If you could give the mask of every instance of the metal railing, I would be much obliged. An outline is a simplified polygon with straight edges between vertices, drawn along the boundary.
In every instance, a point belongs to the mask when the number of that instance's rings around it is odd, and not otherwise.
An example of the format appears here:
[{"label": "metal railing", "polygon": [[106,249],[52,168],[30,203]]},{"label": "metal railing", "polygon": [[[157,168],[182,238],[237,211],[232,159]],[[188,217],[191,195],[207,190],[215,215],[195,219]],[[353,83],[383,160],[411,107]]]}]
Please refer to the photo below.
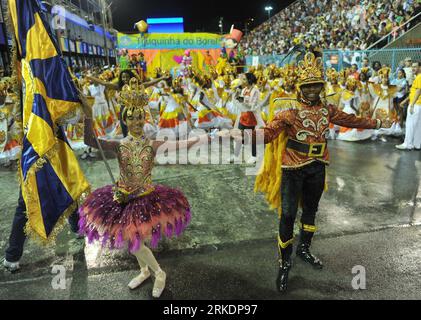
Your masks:
[{"label": "metal railing", "polygon": [[403,36],[406,32],[408,32],[417,26],[419,24],[416,24],[410,29],[401,34],[397,37],[396,36],[397,33],[405,29],[408,25],[409,24],[416,21],[417,19],[421,19],[421,12],[419,12],[419,13],[407,21],[396,29],[393,30],[389,33],[368,47],[367,50],[374,49],[381,49],[377,46],[380,45],[384,42],[386,42],[385,44],[380,47],[382,48],[386,46],[392,42],[398,39]]},{"label": "metal railing", "polygon": [[332,67],[339,71],[345,68],[348,68],[355,64],[361,69],[363,58],[367,57],[371,64],[375,61],[381,62],[379,64],[389,66],[393,72],[399,67],[403,65],[404,60],[409,57],[414,61],[420,60],[421,54],[421,48],[382,49],[377,49],[358,51],[328,50],[323,52],[323,59],[325,68],[328,68]]},{"label": "metal railing", "polygon": [[[378,40],[367,48],[366,50],[376,49],[378,45],[386,41],[386,42],[381,48],[385,47],[392,42],[399,39],[412,30],[417,27],[421,23],[417,23],[412,27],[403,33],[396,36],[399,32],[403,30],[410,24],[417,21],[419,19],[421,19],[421,12],[420,12],[411,18],[402,25],[396,28],[389,33]],[[251,31],[251,34],[255,30],[268,23],[281,13],[283,11],[291,7],[302,0],[296,0],[288,6],[280,11],[269,19],[267,20]]]},{"label": "metal railing", "polygon": [[418,23],[418,24],[398,38],[384,47],[384,49],[403,48],[409,48],[420,47],[421,45],[421,23]]},{"label": "metal railing", "polygon": [[[371,63],[377,61],[384,65],[388,65],[394,71],[400,66],[407,57],[411,57],[414,62],[420,60],[421,54],[421,47],[417,47],[415,48],[393,49],[385,49],[356,51],[334,50],[327,50],[323,51],[323,60],[325,68],[334,68],[338,71],[352,66],[352,64],[356,64],[360,68],[364,57],[367,57]],[[290,62],[287,58],[285,61],[285,55],[265,55],[261,56],[246,56],[246,65],[250,67],[251,66],[262,65],[266,66],[272,64],[274,64],[280,67]]]}]

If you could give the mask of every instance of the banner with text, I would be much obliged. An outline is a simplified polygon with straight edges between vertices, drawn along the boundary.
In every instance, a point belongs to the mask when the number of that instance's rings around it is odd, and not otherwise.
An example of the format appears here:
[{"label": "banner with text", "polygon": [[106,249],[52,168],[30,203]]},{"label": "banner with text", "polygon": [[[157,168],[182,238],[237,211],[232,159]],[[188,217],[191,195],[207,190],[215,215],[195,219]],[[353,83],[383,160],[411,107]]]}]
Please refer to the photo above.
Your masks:
[{"label": "banner with text", "polygon": [[221,47],[221,43],[223,39],[222,35],[207,33],[187,33],[165,34],[130,34],[118,33],[118,45],[119,49],[138,49],[143,50],[178,49],[216,49]]}]

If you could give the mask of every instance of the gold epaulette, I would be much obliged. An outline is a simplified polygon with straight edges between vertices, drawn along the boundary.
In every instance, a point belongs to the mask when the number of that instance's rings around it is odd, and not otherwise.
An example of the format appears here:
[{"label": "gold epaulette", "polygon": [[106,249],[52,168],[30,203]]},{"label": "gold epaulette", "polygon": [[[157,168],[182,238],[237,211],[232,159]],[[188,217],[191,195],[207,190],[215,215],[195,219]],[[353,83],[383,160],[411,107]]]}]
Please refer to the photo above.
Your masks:
[{"label": "gold epaulette", "polygon": [[299,109],[301,108],[301,104],[300,103],[297,99],[291,98],[275,98],[273,102],[276,109],[279,110],[284,110]]}]

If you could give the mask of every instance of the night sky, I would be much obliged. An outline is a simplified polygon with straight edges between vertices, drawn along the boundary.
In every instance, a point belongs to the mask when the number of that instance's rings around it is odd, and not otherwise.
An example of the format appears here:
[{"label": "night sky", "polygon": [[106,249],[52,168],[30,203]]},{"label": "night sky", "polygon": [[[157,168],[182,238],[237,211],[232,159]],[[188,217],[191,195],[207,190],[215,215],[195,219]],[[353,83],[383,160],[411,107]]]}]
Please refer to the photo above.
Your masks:
[{"label": "night sky", "polygon": [[294,1],[290,0],[257,0],[253,1],[247,0],[214,0],[210,1],[198,0],[114,0],[112,4],[114,24],[114,28],[120,31],[133,31],[133,26],[137,21],[149,18],[174,17],[183,17],[185,22],[185,32],[219,32],[219,18],[224,16],[224,32],[228,33],[232,24],[235,24],[236,28],[244,31],[245,21],[250,18],[255,18],[255,26],[269,17],[264,9],[266,5],[270,5],[274,8],[272,15]]}]

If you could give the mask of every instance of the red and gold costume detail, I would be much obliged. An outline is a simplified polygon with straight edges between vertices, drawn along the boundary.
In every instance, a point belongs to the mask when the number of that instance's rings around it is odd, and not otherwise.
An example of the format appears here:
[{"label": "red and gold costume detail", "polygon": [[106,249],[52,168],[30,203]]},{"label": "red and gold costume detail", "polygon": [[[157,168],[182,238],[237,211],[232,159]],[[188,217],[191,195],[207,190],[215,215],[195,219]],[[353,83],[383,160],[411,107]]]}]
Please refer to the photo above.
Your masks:
[{"label": "red and gold costume detail", "polygon": [[359,118],[354,115],[345,113],[341,111],[332,105],[325,106],[323,105],[312,106],[296,101],[291,101],[292,108],[279,112],[270,124],[264,128],[264,139],[266,144],[271,142],[277,138],[284,130],[289,140],[292,140],[299,144],[305,144],[310,146],[310,152],[306,154],[304,153],[287,147],[283,154],[283,168],[298,168],[306,165],[316,160],[324,163],[329,164],[329,153],[327,148],[326,141],[329,135],[329,123],[348,127],[374,129],[380,126],[379,122],[371,119]]}]

